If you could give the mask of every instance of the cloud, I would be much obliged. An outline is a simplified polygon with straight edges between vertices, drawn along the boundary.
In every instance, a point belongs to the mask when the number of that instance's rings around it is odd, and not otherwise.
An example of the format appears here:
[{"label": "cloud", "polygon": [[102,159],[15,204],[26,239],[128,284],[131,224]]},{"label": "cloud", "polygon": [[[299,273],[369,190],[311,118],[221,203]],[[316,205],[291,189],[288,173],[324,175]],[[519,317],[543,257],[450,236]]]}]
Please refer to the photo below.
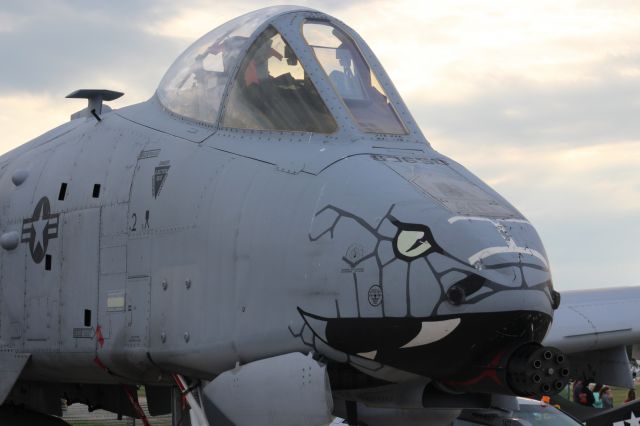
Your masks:
[{"label": "cloud", "polygon": [[69,120],[70,114],[86,106],[73,102],[63,104],[55,97],[44,95],[34,95],[27,93],[21,93],[8,96],[0,96],[0,127],[5,135],[11,136],[4,139],[0,144],[0,152],[5,152],[18,145],[11,142],[18,141],[23,143],[37,136],[47,130],[57,126]]},{"label": "cloud", "polygon": [[562,219],[568,212],[579,208],[586,203],[591,203],[589,210],[580,215],[608,215],[613,212],[640,215],[640,174],[637,169],[640,164],[640,140],[629,142],[611,143],[578,147],[566,145],[549,145],[510,147],[495,146],[487,149],[457,146],[449,152],[453,158],[459,160],[503,193],[517,205],[525,206],[524,210],[555,219]]},{"label": "cloud", "polygon": [[[640,237],[640,230],[637,225],[638,213],[624,215],[614,214],[612,205],[612,214],[595,217],[588,214],[584,217],[584,210],[577,215],[573,214],[577,209],[567,212],[563,220],[549,220],[542,218],[534,222],[545,244],[550,258],[554,281],[557,288],[561,290],[640,284],[635,273],[640,256],[637,242]],[[599,200],[593,200],[594,205]]]},{"label": "cloud", "polygon": [[18,28],[25,22],[24,18],[0,11],[0,33],[6,33],[14,31]]},{"label": "cloud", "polygon": [[601,63],[612,58],[628,56],[638,50],[636,41],[640,35],[637,24],[640,14],[637,8],[599,7],[576,6],[572,3],[551,1],[521,2],[516,6],[511,2],[499,1],[481,5],[473,1],[458,1],[455,5],[445,2],[426,4],[417,0],[407,0],[399,3],[375,2],[368,6],[366,16],[358,12],[359,7],[353,6],[347,11],[348,21],[370,44],[405,97],[410,98],[425,97],[429,100],[445,101],[462,100],[478,94],[486,85],[510,79],[518,79],[541,85],[582,81],[588,84],[593,78],[591,65]]},{"label": "cloud", "polygon": [[223,1],[217,3],[215,8],[202,6],[196,2],[189,7],[185,7],[179,10],[174,14],[166,15],[161,19],[155,21],[149,22],[144,26],[144,30],[152,34],[166,37],[186,40],[190,43],[194,41],[214,28],[236,17],[263,7],[264,4],[259,2],[249,2]]},{"label": "cloud", "polygon": [[[242,1],[225,0],[217,2],[215,8],[212,8],[210,2],[204,1],[194,1],[188,2],[188,6],[182,8],[170,15],[166,15],[161,19],[148,23],[144,28],[149,33],[193,41],[218,26],[236,17],[265,7],[278,5],[281,3],[286,5],[291,3],[285,2],[276,2],[268,4],[258,0]],[[362,5],[368,3],[364,0],[357,0],[345,1],[337,0],[321,1],[305,0],[294,3],[299,6],[318,10],[331,14],[354,8],[362,8]]]},{"label": "cloud", "polygon": [[[475,146],[494,145],[565,143],[582,145],[624,140],[640,140],[640,81],[640,74],[626,73],[624,67],[615,68],[616,59],[593,66],[593,80],[588,83],[584,82],[545,84],[522,79],[501,79],[497,81],[487,81],[477,88],[477,93],[462,100],[445,101],[409,98],[409,103],[414,105],[412,110],[417,120],[424,124],[426,133],[461,141]],[[626,62],[632,58],[625,58],[619,62]],[[640,69],[640,59],[638,65],[631,69]],[[608,67],[606,71],[595,71]]]},{"label": "cloud", "polygon": [[[150,97],[157,81],[173,59],[185,46],[185,42],[148,34],[140,28],[140,23],[145,22],[157,13],[142,6],[142,2],[132,2],[129,8],[112,6],[107,14],[99,9],[82,7],[79,2],[54,2],[41,0],[27,3],[32,7],[14,7],[14,15],[23,17],[22,24],[3,34],[0,40],[0,54],[3,58],[3,77],[0,81],[0,92],[11,93],[55,91],[59,96],[80,87],[93,87],[106,81],[121,83],[119,87],[111,87],[136,94],[135,100],[141,100],[136,92],[140,87],[146,91],[144,98]],[[30,10],[41,7],[37,13]],[[17,15],[18,11],[25,15]]]}]

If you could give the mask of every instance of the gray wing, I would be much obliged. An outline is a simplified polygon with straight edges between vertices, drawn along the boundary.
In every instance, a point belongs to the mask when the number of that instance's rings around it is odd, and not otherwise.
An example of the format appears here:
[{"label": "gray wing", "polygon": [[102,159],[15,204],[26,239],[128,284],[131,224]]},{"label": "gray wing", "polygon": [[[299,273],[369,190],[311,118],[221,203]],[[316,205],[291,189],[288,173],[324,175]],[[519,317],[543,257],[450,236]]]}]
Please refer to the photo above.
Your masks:
[{"label": "gray wing", "polygon": [[572,377],[581,377],[601,383],[622,386],[629,388],[634,387],[626,347],[632,345],[638,350],[640,342],[640,286],[571,291],[563,292],[560,307],[555,313],[553,323],[543,344],[559,348],[569,355],[572,369]]}]

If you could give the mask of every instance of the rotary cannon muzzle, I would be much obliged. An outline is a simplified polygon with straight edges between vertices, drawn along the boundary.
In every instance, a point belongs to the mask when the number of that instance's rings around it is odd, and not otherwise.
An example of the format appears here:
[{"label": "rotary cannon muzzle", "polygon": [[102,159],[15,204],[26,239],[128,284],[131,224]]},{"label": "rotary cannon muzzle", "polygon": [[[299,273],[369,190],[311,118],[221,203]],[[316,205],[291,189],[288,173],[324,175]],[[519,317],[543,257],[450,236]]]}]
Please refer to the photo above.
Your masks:
[{"label": "rotary cannon muzzle", "polygon": [[502,350],[486,361],[478,366],[469,368],[463,376],[459,376],[454,380],[442,381],[444,385],[452,390],[475,393],[492,393],[513,394],[521,396],[536,397],[555,394],[561,391],[568,383],[570,372],[567,357],[557,348],[540,346],[540,344],[531,342],[508,350]]},{"label": "rotary cannon muzzle", "polygon": [[506,378],[508,385],[517,395],[528,396],[548,395],[557,393],[567,385],[570,373],[566,356],[558,349],[551,347],[544,347],[537,344],[527,344],[515,350],[507,363]]}]

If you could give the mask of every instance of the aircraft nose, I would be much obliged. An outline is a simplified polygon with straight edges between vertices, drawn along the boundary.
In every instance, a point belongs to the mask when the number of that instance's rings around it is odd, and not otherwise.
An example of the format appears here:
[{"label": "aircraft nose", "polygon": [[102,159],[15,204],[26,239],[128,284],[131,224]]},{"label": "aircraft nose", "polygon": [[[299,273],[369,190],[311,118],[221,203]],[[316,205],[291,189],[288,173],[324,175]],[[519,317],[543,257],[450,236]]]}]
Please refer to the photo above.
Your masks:
[{"label": "aircraft nose", "polygon": [[[384,173],[388,169],[376,167],[376,173],[368,173],[367,187],[376,187],[375,193],[368,203],[352,201],[357,187],[350,187],[349,197],[331,199],[316,211],[308,239],[314,244],[330,244],[332,254],[339,253],[340,269],[335,281],[340,295],[330,304],[299,307],[304,323],[303,332],[313,336],[314,347],[326,356],[341,362],[349,362],[374,374],[385,365],[433,378],[464,371],[497,351],[509,350],[522,344],[541,341],[549,326],[555,304],[548,262],[541,242],[533,226],[502,198],[476,181],[464,179],[445,163],[423,165],[396,161],[388,164],[395,174]],[[342,165],[357,161],[364,167],[371,167],[361,158],[343,161]],[[343,172],[339,164],[332,171]],[[355,168],[349,167],[349,177]]]},{"label": "aircraft nose", "polygon": [[[323,238],[338,243],[345,267],[341,271],[348,278],[344,297],[336,301],[334,310],[299,309],[305,324],[303,329],[313,334],[314,348],[329,358],[350,363],[373,374],[384,366],[436,378],[465,371],[497,351],[507,351],[526,343],[541,342],[552,319],[553,295],[547,261],[535,230],[524,220],[507,220],[455,216],[432,200],[419,200],[415,202],[392,205],[381,215],[366,219],[353,211],[330,206],[321,210],[309,240],[317,241]],[[447,367],[442,366],[443,357],[447,358]]]}]

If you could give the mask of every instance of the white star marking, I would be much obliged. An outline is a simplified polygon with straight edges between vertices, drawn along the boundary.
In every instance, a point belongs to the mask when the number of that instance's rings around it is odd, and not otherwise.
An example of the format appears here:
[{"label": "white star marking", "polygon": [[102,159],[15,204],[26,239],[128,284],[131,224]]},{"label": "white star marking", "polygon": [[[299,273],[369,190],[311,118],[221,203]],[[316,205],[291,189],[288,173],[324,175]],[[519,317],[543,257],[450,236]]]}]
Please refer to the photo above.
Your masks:
[{"label": "white star marking", "polygon": [[626,425],[633,426],[640,426],[640,417],[636,417],[634,413],[632,412],[631,411],[631,416],[629,419],[615,422],[612,426],[628,426]]},{"label": "white star marking", "polygon": [[628,421],[630,426],[640,426],[640,417],[636,417],[634,413],[632,412],[631,411],[631,416],[627,421],[627,423]]},{"label": "white star marking", "polygon": [[41,219],[32,223],[35,232],[35,236],[34,249],[39,244],[44,250],[44,234],[46,231],[46,227],[49,221],[48,219]]}]

